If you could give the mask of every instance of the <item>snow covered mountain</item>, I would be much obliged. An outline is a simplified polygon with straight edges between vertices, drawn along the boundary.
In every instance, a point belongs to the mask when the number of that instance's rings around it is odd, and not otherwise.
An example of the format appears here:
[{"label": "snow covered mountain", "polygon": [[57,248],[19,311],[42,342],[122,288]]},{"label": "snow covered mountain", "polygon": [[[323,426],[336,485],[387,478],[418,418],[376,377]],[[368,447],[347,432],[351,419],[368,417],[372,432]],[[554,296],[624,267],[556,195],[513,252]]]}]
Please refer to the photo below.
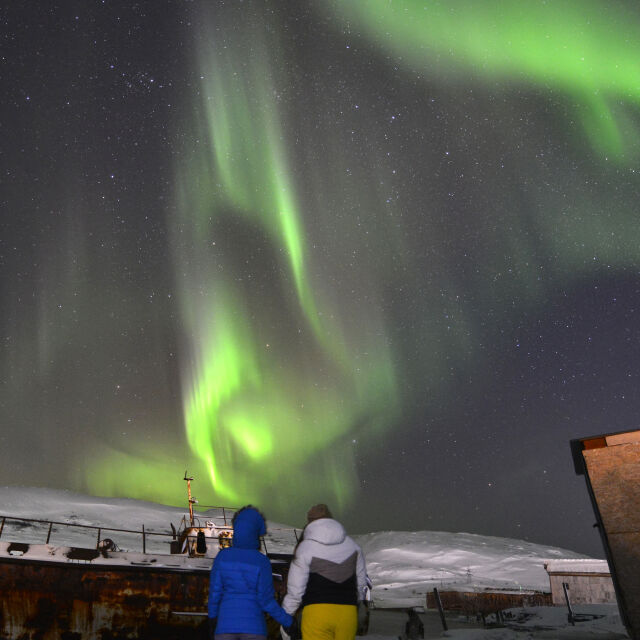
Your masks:
[{"label": "snow covered mountain", "polygon": [[[373,599],[379,606],[408,606],[414,604],[424,604],[425,594],[434,587],[467,591],[488,588],[497,589],[548,590],[549,582],[543,565],[545,559],[585,557],[571,551],[517,540],[464,533],[434,532],[396,532],[388,531],[355,536],[365,553],[369,574],[374,585]],[[176,528],[187,510],[130,499],[91,497],[63,490],[17,487],[0,487],[0,515],[24,517],[107,528],[121,528],[141,531],[143,523],[147,532],[171,533],[171,522]],[[298,531],[287,525],[269,522],[269,532],[266,539],[267,549],[273,552],[293,552]],[[30,527],[8,520],[2,534],[2,540],[15,539],[30,542],[44,542],[46,527]],[[91,530],[57,527],[50,542],[92,546],[96,533]],[[115,539],[120,548],[139,551],[140,538],[134,536]],[[217,509],[197,513],[200,519],[220,521],[230,513]],[[148,550],[164,553],[168,552],[166,538],[146,543]]]},{"label": "snow covered mountain", "polygon": [[[374,585],[373,597],[376,608],[373,612],[368,640],[395,640],[404,624],[403,614],[387,608],[425,605],[425,593],[434,587],[464,591],[485,589],[548,590],[548,579],[543,564],[546,559],[584,557],[571,551],[512,539],[449,532],[398,532],[388,531],[355,536],[365,553],[369,573]],[[0,523],[3,515],[103,528],[103,537],[112,536],[122,550],[140,551],[142,524],[147,533],[171,533],[171,524],[178,526],[187,510],[130,499],[98,498],[60,490],[18,487],[0,487]],[[517,640],[521,638],[567,640],[589,637],[599,640],[621,640],[627,637],[615,605],[592,605],[578,610],[595,614],[592,621],[582,623],[579,629],[567,623],[566,611],[556,607],[541,607],[518,610],[519,618],[508,628],[475,628],[468,620],[457,623],[458,627],[440,634],[436,612],[421,615],[430,629],[430,637],[447,637],[459,640]],[[31,525],[6,518],[0,540],[42,543],[50,532],[47,524]],[[77,527],[54,526],[50,543],[92,547],[96,540],[96,530]],[[292,552],[296,542],[296,531],[290,526],[268,522],[267,549],[276,552]],[[218,508],[198,513],[199,519],[219,522],[231,514]],[[150,536],[147,543],[147,551],[167,553],[167,539]],[[141,533],[124,535],[109,532],[109,528],[130,530]]]},{"label": "snow covered mountain", "polygon": [[586,557],[571,551],[512,539],[463,533],[419,531],[415,532],[378,532],[356,537],[366,556],[368,571],[374,585],[374,601],[381,606],[410,606],[424,603],[426,593],[436,587],[442,590],[470,591],[486,589],[549,591],[549,580],[543,564],[546,559]]}]

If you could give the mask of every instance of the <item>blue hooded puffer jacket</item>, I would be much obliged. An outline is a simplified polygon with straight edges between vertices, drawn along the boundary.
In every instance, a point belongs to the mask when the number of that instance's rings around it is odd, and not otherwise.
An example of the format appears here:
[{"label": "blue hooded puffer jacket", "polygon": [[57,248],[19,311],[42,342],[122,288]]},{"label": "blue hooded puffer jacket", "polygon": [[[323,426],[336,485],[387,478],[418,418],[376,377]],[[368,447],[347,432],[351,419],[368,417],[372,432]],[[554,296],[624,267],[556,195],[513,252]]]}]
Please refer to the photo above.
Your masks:
[{"label": "blue hooded puffer jacket", "polygon": [[273,585],[271,564],[267,557],[260,552],[260,537],[266,533],[266,526],[263,517],[255,508],[245,508],[237,513],[234,524],[233,546],[220,551],[215,559],[211,570],[208,606],[208,614],[210,618],[217,618],[216,634],[233,633],[267,635],[265,612],[286,628],[292,624],[293,618],[285,612],[275,600]]}]

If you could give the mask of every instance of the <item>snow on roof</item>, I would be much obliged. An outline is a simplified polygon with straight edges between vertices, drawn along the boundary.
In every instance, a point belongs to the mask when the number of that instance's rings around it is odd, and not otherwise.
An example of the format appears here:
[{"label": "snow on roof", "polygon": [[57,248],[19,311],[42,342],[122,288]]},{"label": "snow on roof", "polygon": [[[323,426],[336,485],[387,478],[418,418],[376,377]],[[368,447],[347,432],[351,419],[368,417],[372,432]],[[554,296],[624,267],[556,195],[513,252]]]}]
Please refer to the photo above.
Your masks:
[{"label": "snow on roof", "polygon": [[559,559],[545,560],[544,566],[548,573],[589,573],[610,574],[610,570],[607,561],[603,559],[583,558],[570,558],[568,559]]}]

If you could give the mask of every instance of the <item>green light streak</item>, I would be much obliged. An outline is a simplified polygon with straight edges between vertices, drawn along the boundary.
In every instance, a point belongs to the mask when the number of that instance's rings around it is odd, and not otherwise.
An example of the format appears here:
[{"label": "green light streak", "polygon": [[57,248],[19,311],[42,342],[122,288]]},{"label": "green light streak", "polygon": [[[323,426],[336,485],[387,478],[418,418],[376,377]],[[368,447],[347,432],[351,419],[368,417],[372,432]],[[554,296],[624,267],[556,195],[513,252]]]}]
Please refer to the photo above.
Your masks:
[{"label": "green light streak", "polygon": [[[192,362],[183,375],[184,420],[188,446],[210,477],[217,501],[237,504],[248,501],[292,509],[321,494],[338,505],[347,503],[355,489],[356,480],[352,440],[391,426],[398,402],[391,357],[382,330],[362,338],[362,322],[375,326],[380,321],[371,308],[361,309],[355,334],[330,302],[332,292],[323,281],[323,295],[312,278],[301,201],[287,147],[286,115],[278,105],[278,86],[287,83],[273,71],[282,68],[277,43],[262,41],[262,24],[247,28],[232,46],[216,46],[206,29],[199,55],[202,83],[194,136],[201,148],[178,173],[178,218],[174,240],[181,306]],[[266,238],[283,264],[269,275],[269,290],[251,287],[252,276],[239,273],[237,250],[225,255],[225,226],[231,221],[249,235],[258,233]],[[323,207],[323,193],[316,193],[312,215],[330,216],[330,207]],[[283,291],[283,300],[274,304],[272,290]],[[250,52],[240,47],[241,42],[252,42]]]},{"label": "green light streak", "polygon": [[498,0],[445,2],[417,0],[373,0],[366,2],[354,2],[350,0],[328,0],[328,6],[350,25],[357,25],[374,44],[403,62],[429,75],[444,75],[452,82],[505,81],[518,85],[533,83],[544,88],[562,92],[574,106],[593,146],[603,152],[619,157],[631,152],[638,140],[638,129],[627,129],[629,124],[619,106],[626,104],[637,108],[640,103],[640,24],[638,15],[626,12],[621,5],[597,0],[572,0],[544,1]]},{"label": "green light streak", "polygon": [[[263,225],[282,242],[286,249],[298,296],[308,317],[318,332],[317,313],[314,298],[309,289],[305,263],[300,215],[293,188],[289,181],[290,172],[283,147],[284,133],[281,128],[278,110],[273,95],[276,91],[270,70],[263,62],[254,65],[246,72],[227,56],[221,63],[219,53],[208,51],[201,54],[201,65],[208,68],[237,69],[233,72],[208,74],[204,83],[209,140],[212,145],[216,171],[222,187],[223,197],[242,214],[257,224]],[[266,60],[270,56],[265,47]]]},{"label": "green light streak", "polygon": [[164,504],[183,506],[185,502],[185,490],[179,481],[179,470],[183,461],[176,461],[170,453],[176,449],[176,443],[152,444],[148,443],[139,443],[128,452],[105,447],[106,451],[99,460],[93,462],[89,470],[82,470],[76,479],[77,485],[87,489],[92,495],[111,497],[125,497],[144,500],[156,500]]}]

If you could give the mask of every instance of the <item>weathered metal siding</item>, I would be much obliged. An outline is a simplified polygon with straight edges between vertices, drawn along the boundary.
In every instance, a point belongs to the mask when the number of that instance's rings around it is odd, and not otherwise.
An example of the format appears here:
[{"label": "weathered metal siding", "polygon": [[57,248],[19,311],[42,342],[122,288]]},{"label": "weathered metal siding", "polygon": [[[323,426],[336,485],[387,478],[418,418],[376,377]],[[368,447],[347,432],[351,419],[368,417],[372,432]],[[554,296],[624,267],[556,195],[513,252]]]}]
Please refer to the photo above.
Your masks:
[{"label": "weathered metal siding", "polygon": [[31,562],[3,560],[0,564],[0,637],[5,640],[121,640],[133,638],[161,640],[173,640],[206,638],[206,616],[177,615],[171,612],[205,612],[208,591],[208,572],[177,572],[144,568],[105,569],[84,563],[62,565],[40,564]]},{"label": "weathered metal siding", "polygon": [[[628,434],[619,434],[615,437],[605,436],[606,446],[587,448],[582,452],[588,473],[588,479],[604,529],[605,539],[608,548],[610,564],[616,579],[616,585],[619,589],[618,600],[622,608],[630,637],[634,640],[640,640],[640,452],[639,431]],[[624,442],[624,438],[637,440],[633,442]]]},{"label": "weathered metal siding", "polygon": [[[459,611],[468,615],[475,615],[479,614],[486,615],[515,607],[530,606],[551,606],[551,594],[538,592],[474,592],[440,591],[439,595],[444,609],[450,611]],[[430,591],[427,595],[427,608],[436,610],[437,606],[434,594]]]},{"label": "weathered metal siding", "polygon": [[562,583],[568,584],[569,596],[571,604],[617,604],[613,582],[610,575],[594,574],[570,574],[550,573],[549,575],[553,604],[557,606],[564,606],[566,602]]}]

